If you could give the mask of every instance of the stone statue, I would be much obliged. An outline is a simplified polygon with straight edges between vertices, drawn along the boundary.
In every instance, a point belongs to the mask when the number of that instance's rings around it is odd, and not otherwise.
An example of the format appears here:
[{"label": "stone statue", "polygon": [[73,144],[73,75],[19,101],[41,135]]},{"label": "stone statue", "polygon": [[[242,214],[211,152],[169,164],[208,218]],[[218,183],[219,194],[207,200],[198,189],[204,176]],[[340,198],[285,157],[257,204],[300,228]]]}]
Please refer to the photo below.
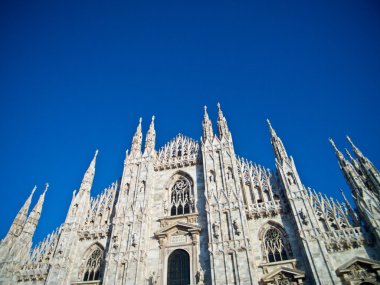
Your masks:
[{"label": "stone statue", "polygon": [[201,284],[200,285],[204,284],[204,273],[205,273],[203,269],[202,270],[201,266],[197,273],[197,284]]},{"label": "stone statue", "polygon": [[153,273],[152,271],[148,280],[149,281],[149,285],[154,285],[158,283],[158,279],[156,275],[156,273],[154,270]]},{"label": "stone statue", "polygon": [[212,226],[214,232],[214,236],[217,240],[219,236],[219,230],[220,226],[218,222],[214,222]]},{"label": "stone statue", "polygon": [[241,231],[240,233],[240,230],[237,219],[234,219],[233,222],[233,227],[235,231],[236,235],[240,235]]}]

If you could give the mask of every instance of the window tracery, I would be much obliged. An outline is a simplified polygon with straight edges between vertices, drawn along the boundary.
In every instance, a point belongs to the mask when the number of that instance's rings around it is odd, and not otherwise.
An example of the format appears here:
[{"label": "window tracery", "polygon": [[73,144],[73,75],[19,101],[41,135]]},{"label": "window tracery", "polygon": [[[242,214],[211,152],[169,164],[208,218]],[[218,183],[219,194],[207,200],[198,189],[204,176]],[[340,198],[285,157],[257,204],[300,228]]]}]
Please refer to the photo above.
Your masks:
[{"label": "window tracery", "polygon": [[289,259],[289,255],[287,251],[287,245],[283,235],[281,231],[276,228],[272,227],[270,227],[266,232],[264,236],[264,251],[268,262],[275,262]]},{"label": "window tracery", "polygon": [[191,184],[189,180],[184,177],[179,177],[181,178],[177,179],[173,186],[171,190],[171,199],[170,197],[171,205],[171,216],[179,215],[188,214],[193,212],[193,202],[194,204],[193,198],[191,194]]},{"label": "window tracery", "polygon": [[89,281],[100,280],[100,272],[103,261],[103,252],[100,248],[96,248],[90,255],[86,262],[84,272],[83,281]]}]

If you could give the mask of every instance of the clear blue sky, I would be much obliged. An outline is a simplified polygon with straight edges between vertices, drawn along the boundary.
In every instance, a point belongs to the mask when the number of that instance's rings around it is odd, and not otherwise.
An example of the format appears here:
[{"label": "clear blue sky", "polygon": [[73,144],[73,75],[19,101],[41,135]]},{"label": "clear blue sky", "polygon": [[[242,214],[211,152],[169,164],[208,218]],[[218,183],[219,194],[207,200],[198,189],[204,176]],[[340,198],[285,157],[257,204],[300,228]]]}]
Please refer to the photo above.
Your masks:
[{"label": "clear blue sky", "polygon": [[156,115],[157,147],[161,146],[180,132],[196,139],[200,139],[203,105],[208,105],[211,118],[216,122],[216,104],[219,100],[231,128],[237,154],[273,169],[274,160],[265,119],[269,118],[295,161],[304,184],[339,198],[339,187],[348,191],[327,138],[332,136],[341,150],[349,145],[343,136],[348,133],[366,155],[380,168],[379,103],[380,79],[380,3],[376,1],[266,1],[84,1],[0,1],[0,174],[2,203],[0,209],[0,238],[4,237],[14,217],[36,183],[39,187],[33,200],[34,204],[46,181],[50,183],[41,219],[34,240],[38,241],[64,221],[74,189],[78,189],[83,175],[95,151],[99,147],[96,176],[92,193],[96,194],[121,176],[125,150],[129,148],[139,117],[143,116],[143,130],[147,130],[152,114]]}]

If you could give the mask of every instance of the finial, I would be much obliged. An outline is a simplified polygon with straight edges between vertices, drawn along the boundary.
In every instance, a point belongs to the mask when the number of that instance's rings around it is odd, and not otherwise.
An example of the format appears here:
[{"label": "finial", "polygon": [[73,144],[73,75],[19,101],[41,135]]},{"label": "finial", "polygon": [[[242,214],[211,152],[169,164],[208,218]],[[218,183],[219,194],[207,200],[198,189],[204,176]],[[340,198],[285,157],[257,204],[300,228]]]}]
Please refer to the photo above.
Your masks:
[{"label": "finial", "polygon": [[345,148],[345,151],[347,155],[350,159],[352,161],[354,161],[354,158],[352,157],[350,152],[349,152],[347,148]]},{"label": "finial", "polygon": [[142,117],[140,117],[139,119],[139,123],[141,126],[142,121]]},{"label": "finial", "polygon": [[31,194],[32,196],[35,192],[37,188],[37,185],[35,185],[32,190]]},{"label": "finial", "polygon": [[96,149],[94,156],[94,158],[96,158],[98,154],[98,149]]},{"label": "finial", "polygon": [[49,182],[45,183],[45,187],[44,194],[46,193],[49,187],[49,183],[47,183]]},{"label": "finial", "polygon": [[209,119],[207,111],[207,107],[205,104],[204,109],[204,119],[207,120]]},{"label": "finial", "polygon": [[339,151],[336,146],[335,143],[332,138],[329,138],[329,141],[331,145],[332,145],[336,152],[338,152]]},{"label": "finial", "polygon": [[276,136],[276,133],[271,124],[269,119],[266,120],[270,130],[272,136]]},{"label": "finial", "polygon": [[357,150],[357,148],[354,144],[351,139],[347,134],[346,137],[346,138],[351,145],[354,150]]},{"label": "finial", "polygon": [[152,117],[152,121],[154,121],[155,120],[155,116],[153,115]]},{"label": "finial", "polygon": [[345,203],[348,204],[346,205],[350,207],[350,204],[346,197],[342,188],[340,188],[341,194],[343,198],[345,201]]},{"label": "finial", "polygon": [[219,102],[217,104],[218,109],[220,110],[221,108],[221,106]]}]

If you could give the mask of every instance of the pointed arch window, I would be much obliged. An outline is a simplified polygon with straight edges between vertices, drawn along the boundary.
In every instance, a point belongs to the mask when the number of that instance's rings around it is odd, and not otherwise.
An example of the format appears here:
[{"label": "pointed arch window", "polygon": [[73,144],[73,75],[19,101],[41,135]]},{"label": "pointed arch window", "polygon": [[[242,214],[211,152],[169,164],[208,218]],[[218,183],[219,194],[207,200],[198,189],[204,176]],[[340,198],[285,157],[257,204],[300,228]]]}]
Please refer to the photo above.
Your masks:
[{"label": "pointed arch window", "polygon": [[280,230],[274,227],[270,227],[266,232],[264,236],[264,250],[267,260],[267,262],[275,262],[289,259],[289,253],[287,249],[287,244],[283,234]]},{"label": "pointed arch window", "polygon": [[96,248],[96,249],[92,251],[90,255],[86,261],[84,272],[83,281],[95,281],[100,280],[100,271],[102,267],[103,261],[103,252],[100,248]]},{"label": "pointed arch window", "polygon": [[191,185],[190,181],[187,178],[183,177],[183,176],[176,180],[171,190],[171,194],[170,198],[171,204],[171,216],[179,215],[188,214],[193,212],[193,198],[191,194]]}]

